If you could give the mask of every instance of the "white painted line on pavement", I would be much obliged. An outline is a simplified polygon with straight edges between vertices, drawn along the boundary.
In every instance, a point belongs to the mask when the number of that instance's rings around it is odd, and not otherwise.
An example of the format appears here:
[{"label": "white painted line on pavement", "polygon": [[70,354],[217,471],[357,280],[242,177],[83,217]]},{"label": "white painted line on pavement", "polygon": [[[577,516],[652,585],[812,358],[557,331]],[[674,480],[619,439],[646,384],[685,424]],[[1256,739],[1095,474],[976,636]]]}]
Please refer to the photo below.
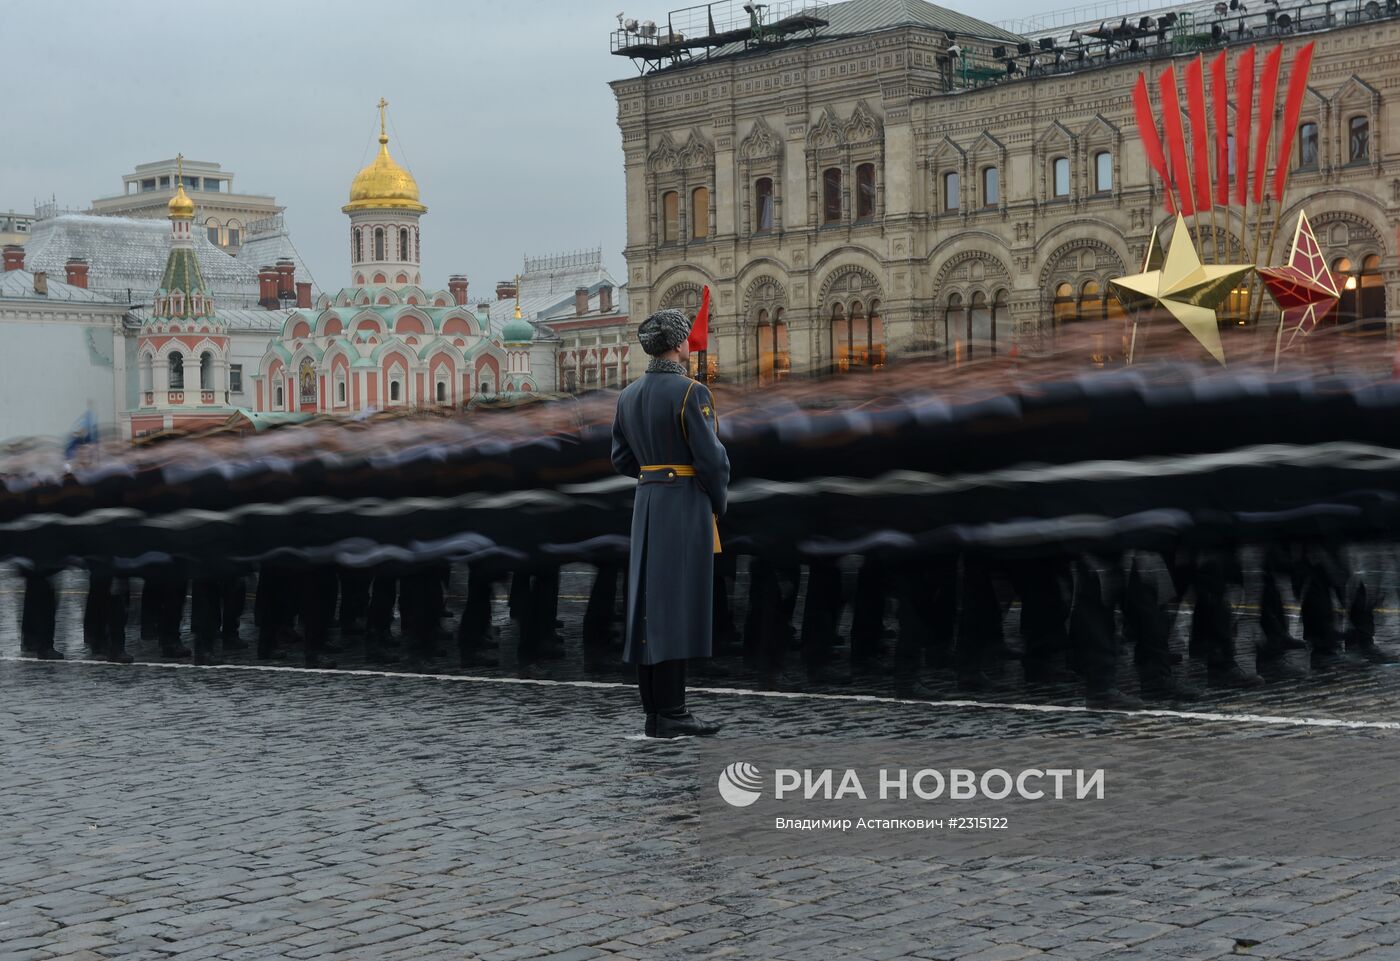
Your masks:
[{"label": "white painted line on pavement", "polygon": [[[885,704],[914,705],[926,708],[966,708],[1052,714],[1100,714],[1231,723],[1355,730],[1400,731],[1400,721],[1306,717],[1161,709],[1119,710],[1089,708],[1083,706],[964,700],[920,700],[875,695],[792,692],[713,687],[689,687],[690,692],[727,696]],[[98,666],[115,668],[130,667],[334,675],[510,685],[550,686],[595,689],[635,690],[635,685],[623,682],[504,677],[340,668],[321,668],[252,664],[222,664],[204,665],[170,662],[140,662],[124,665],[102,660],[71,659],[44,661],[28,657],[0,656],[0,661],[33,664]]]}]

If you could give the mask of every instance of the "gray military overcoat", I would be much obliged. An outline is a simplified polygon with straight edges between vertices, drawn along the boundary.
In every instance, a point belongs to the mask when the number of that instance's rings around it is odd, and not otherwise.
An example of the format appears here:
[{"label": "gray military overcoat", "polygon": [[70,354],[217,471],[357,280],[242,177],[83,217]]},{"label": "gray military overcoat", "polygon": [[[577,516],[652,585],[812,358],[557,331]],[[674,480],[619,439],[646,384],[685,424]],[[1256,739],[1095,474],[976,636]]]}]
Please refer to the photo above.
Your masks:
[{"label": "gray military overcoat", "polygon": [[[712,396],[707,387],[680,373],[648,372],[621,391],[613,428],[612,461],[618,473],[639,478],[632,521],[624,661],[646,665],[679,658],[709,657],[712,653],[712,598],[715,540],[714,518],[725,512],[730,467],[727,455],[718,437]],[[648,465],[694,465],[695,477],[681,476],[672,471],[641,471]]]}]

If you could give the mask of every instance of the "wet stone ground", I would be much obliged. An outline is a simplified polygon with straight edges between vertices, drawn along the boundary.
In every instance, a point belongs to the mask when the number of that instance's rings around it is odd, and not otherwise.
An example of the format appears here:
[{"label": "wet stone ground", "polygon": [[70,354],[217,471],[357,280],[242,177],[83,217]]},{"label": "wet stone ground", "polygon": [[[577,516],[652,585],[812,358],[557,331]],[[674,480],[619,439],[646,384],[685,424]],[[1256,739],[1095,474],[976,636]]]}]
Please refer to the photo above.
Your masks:
[{"label": "wet stone ground", "polygon": [[[997,858],[955,864],[868,858],[716,858],[697,841],[696,741],[640,741],[635,694],[624,686],[514,685],[510,630],[502,620],[502,667],[471,681],[409,675],[166,668],[132,628],[132,666],[80,663],[82,578],[66,574],[60,585],[60,662],[18,661],[18,580],[0,582],[0,959],[215,959],[225,961],[296,959],[745,959],[912,958],[981,961],[1258,957],[1311,961],[1400,959],[1400,863],[1376,860],[1171,858],[1106,862],[1064,858]],[[1245,738],[1267,751],[1272,738],[1310,736],[1310,730],[1251,722],[1240,714],[1399,721],[1400,668],[1318,675],[1247,692],[1214,692],[1194,708],[1220,718],[1019,709],[1011,702],[1078,703],[1074,690],[1021,688],[1013,663],[984,705],[778,697],[710,693],[695,696],[697,710],[727,720],[726,737],[853,739],[1036,735],[1156,738],[1166,759],[1180,737]],[[582,673],[577,627],[589,572],[566,572],[561,607],[567,656],[538,670],[561,681],[624,679]],[[726,687],[752,684],[739,659],[722,659],[704,683]],[[890,694],[888,677],[874,676],[825,692]],[[362,668],[354,642],[335,655],[345,668]],[[446,658],[412,667],[426,674],[454,672]],[[803,688],[795,653],[785,687]],[[1385,730],[1342,732],[1358,739],[1399,736]],[[1382,639],[1393,639],[1393,614],[1384,615]],[[956,694],[936,670],[926,680]]]}]

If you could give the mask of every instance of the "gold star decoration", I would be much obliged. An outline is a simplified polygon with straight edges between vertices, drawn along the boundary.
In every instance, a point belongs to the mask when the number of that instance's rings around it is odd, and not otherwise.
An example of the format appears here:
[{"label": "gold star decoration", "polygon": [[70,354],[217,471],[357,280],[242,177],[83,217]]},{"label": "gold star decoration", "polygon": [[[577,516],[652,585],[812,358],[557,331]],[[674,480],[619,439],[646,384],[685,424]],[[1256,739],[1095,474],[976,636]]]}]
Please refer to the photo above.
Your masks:
[{"label": "gold star decoration", "polygon": [[1154,230],[1142,273],[1110,280],[1110,287],[1128,312],[1135,312],[1159,306],[1176,318],[1219,363],[1226,364],[1218,327],[1216,309],[1245,276],[1253,269],[1252,265],[1202,265],[1183,218],[1179,213],[1170,242],[1158,268],[1152,264],[1158,255],[1159,244]]}]

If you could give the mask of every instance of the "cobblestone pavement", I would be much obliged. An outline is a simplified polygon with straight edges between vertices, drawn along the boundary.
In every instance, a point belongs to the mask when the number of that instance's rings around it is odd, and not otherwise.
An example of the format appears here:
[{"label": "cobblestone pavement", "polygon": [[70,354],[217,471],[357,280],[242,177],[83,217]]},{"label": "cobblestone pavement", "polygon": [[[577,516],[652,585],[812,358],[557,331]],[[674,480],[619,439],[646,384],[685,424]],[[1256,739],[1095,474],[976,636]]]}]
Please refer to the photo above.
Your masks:
[{"label": "cobblestone pavement", "polygon": [[[42,959],[448,959],[913,958],[979,961],[1257,957],[1311,961],[1400,959],[1400,863],[1376,860],[1140,859],[1110,863],[1048,858],[998,858],[956,864],[857,858],[714,858],[696,843],[700,786],[689,766],[699,743],[639,741],[635,695],[626,687],[528,684],[405,676],[5,661],[0,663],[0,959]],[[1131,736],[1159,738],[1166,758],[1179,737],[1255,738],[1308,737],[1311,729],[1243,720],[771,696],[708,694],[698,698],[707,714],[729,718],[726,736],[847,739],[982,736]],[[1215,697],[1201,710],[1396,722],[1400,670],[1380,669]],[[0,655],[14,655],[14,600],[0,594]],[[1340,736],[1394,738],[1399,732],[1368,728]],[[73,657],[83,650],[69,628],[61,645]],[[65,625],[81,597],[66,594]]]}]

